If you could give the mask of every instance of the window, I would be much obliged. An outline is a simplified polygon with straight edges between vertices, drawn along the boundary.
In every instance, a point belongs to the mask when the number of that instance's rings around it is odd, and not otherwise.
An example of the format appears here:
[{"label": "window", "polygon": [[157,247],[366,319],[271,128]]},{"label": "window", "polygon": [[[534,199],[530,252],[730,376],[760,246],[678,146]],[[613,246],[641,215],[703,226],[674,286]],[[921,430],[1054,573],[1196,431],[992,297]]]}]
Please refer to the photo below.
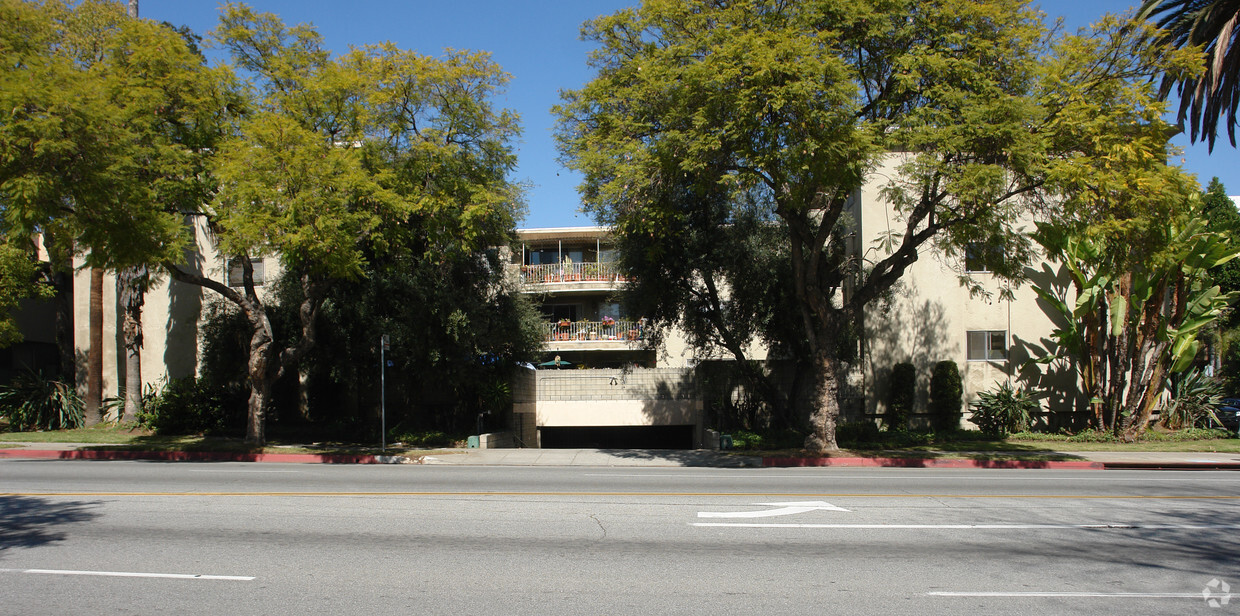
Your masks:
[{"label": "window", "polygon": [[[228,261],[227,283],[229,287],[239,287],[244,285],[243,267],[240,259],[232,259]],[[255,286],[262,286],[265,281],[265,259],[256,259],[252,261],[253,273],[253,279]]]},{"label": "window", "polygon": [[968,331],[967,336],[967,360],[973,361],[1007,360],[1007,331]]},{"label": "window", "polygon": [[965,271],[969,273],[987,273],[992,271],[992,265],[1001,262],[1003,255],[1000,248],[988,246],[983,244],[972,243],[965,246],[965,255],[964,259]]}]

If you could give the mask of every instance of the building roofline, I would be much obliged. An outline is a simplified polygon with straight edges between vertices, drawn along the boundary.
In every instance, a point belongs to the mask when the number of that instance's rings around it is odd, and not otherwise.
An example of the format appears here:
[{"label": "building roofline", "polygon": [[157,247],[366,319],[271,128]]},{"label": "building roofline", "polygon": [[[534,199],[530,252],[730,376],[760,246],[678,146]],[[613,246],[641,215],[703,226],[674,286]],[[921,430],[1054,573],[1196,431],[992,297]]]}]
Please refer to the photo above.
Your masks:
[{"label": "building roofline", "polygon": [[576,227],[553,227],[517,229],[516,232],[519,239],[523,241],[547,241],[561,239],[584,239],[605,238],[611,234],[608,228],[600,226],[578,226]]}]

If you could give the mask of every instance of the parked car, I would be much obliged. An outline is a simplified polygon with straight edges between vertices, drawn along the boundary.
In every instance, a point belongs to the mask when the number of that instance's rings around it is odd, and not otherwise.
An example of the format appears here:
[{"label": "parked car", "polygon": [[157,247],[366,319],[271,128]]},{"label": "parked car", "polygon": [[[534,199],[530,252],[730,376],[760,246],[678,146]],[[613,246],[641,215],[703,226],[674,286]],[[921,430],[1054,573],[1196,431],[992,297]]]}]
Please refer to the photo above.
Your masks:
[{"label": "parked car", "polygon": [[1232,431],[1236,431],[1240,430],[1240,398],[1234,397],[1229,397],[1220,399],[1220,405],[1216,408],[1215,414],[1222,423],[1224,428]]}]

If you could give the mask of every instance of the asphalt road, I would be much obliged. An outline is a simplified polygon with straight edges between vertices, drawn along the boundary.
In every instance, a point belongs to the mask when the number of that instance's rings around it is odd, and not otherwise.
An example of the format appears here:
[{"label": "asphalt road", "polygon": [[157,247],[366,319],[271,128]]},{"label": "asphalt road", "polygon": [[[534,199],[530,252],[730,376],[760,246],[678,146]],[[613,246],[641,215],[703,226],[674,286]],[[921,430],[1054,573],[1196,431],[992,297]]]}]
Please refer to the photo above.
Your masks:
[{"label": "asphalt road", "polygon": [[835,613],[890,614],[1239,613],[1240,591],[1240,472],[1020,471],[953,471],[882,469],[700,469],[281,465],[229,463],[81,462],[2,460],[0,469],[0,614],[110,613],[115,614],[382,614],[790,614]]}]

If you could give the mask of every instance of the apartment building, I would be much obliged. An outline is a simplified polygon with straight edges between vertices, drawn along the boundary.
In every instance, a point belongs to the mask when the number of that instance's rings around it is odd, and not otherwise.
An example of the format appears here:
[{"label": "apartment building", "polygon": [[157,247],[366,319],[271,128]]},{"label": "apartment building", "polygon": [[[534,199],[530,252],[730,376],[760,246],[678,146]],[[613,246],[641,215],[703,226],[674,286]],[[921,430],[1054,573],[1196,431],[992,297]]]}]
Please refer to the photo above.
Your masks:
[{"label": "apartment building", "polygon": [[546,447],[646,447],[691,448],[703,444],[702,402],[696,391],[692,357],[682,339],[673,336],[657,349],[647,344],[647,322],[639,315],[626,314],[619,295],[627,282],[617,268],[617,255],[605,230],[599,226],[518,230],[519,246],[512,251],[513,273],[519,277],[522,292],[532,297],[544,316],[543,354],[536,368],[518,376],[514,392],[514,434],[521,445]]}]

